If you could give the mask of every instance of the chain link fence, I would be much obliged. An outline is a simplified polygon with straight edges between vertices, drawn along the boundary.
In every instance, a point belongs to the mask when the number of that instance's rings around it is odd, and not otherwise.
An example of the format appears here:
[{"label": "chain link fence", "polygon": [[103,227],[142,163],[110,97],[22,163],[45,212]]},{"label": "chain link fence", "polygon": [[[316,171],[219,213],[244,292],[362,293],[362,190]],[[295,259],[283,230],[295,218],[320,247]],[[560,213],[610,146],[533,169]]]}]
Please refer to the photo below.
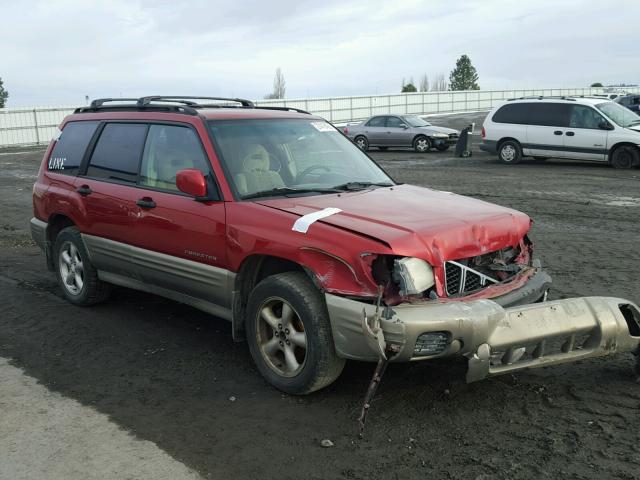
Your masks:
[{"label": "chain link fence", "polygon": [[[603,88],[555,88],[545,89],[488,90],[445,92],[422,92],[385,95],[269,100],[257,100],[256,104],[262,106],[292,107],[304,110],[323,117],[333,123],[345,123],[357,121],[379,114],[441,114],[489,110],[498,103],[511,98],[530,96],[562,96],[603,94]],[[0,147],[48,144],[65,116],[72,113],[76,106],[61,106],[7,109],[0,109]],[[640,87],[628,87],[623,90],[628,93],[640,93]]]}]

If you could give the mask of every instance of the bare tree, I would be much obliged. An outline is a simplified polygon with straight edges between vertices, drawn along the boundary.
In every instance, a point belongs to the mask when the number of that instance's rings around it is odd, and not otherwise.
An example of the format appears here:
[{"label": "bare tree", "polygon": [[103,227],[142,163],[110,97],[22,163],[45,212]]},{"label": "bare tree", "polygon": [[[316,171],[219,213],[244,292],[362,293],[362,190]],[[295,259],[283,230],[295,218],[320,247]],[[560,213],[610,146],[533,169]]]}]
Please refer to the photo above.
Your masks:
[{"label": "bare tree", "polygon": [[426,73],[425,72],[420,79],[419,84],[419,91],[421,92],[425,92],[429,91],[429,79]]},{"label": "bare tree", "polygon": [[280,67],[278,67],[275,74],[273,84],[273,88],[272,93],[265,96],[265,99],[282,99],[285,97],[286,87],[286,83]]},{"label": "bare tree", "polygon": [[448,83],[447,83],[445,75],[443,73],[439,73],[435,75],[433,83],[431,86],[431,91],[447,91],[448,89]]}]

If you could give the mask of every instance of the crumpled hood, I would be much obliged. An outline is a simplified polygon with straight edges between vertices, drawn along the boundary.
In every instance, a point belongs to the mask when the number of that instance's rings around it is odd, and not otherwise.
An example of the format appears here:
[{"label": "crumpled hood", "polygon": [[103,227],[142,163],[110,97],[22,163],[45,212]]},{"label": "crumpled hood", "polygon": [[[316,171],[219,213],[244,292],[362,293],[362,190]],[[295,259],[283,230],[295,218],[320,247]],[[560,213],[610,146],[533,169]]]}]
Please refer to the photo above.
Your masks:
[{"label": "crumpled hood", "polygon": [[431,125],[432,126],[418,127],[414,127],[420,130],[424,130],[428,132],[429,133],[441,133],[449,135],[450,134],[457,134],[461,133],[457,130],[449,128]]},{"label": "crumpled hood", "polygon": [[[435,265],[447,260],[465,258],[517,245],[530,228],[530,220],[527,214],[472,198],[410,185],[398,185],[393,187],[384,187],[356,192],[291,198],[258,200],[257,203],[301,216],[330,207],[338,207],[342,212],[324,218],[318,221],[373,238],[385,243],[398,255],[420,257]],[[306,234],[293,232],[297,235],[307,235],[312,245],[314,228],[312,224]],[[349,241],[336,234],[336,242]]]}]

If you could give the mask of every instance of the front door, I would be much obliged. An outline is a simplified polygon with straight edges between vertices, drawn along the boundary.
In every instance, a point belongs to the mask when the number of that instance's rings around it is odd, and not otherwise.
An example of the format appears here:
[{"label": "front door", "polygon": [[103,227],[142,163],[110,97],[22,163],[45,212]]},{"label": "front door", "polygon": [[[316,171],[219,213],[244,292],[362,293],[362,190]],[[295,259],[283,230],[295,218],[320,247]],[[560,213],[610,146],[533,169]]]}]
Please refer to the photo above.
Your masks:
[{"label": "front door", "polygon": [[138,267],[143,279],[157,286],[211,302],[224,308],[230,308],[231,277],[227,269],[225,233],[225,206],[223,201],[199,201],[179,191],[175,183],[177,171],[188,168],[200,169],[204,175],[213,175],[203,147],[195,130],[187,126],[151,124],[141,160],[138,194],[138,209],[135,221],[134,245],[140,249],[135,252],[139,256]]},{"label": "front door", "polygon": [[608,130],[602,129],[600,125],[608,123],[603,116],[594,109],[588,106],[575,104],[570,106],[569,128],[565,132],[565,149],[567,158],[572,158],[599,161],[607,161],[607,148]]},{"label": "front door", "polygon": [[405,123],[401,118],[394,116],[388,116],[386,123],[386,133],[384,145],[393,146],[411,146],[411,135]]}]

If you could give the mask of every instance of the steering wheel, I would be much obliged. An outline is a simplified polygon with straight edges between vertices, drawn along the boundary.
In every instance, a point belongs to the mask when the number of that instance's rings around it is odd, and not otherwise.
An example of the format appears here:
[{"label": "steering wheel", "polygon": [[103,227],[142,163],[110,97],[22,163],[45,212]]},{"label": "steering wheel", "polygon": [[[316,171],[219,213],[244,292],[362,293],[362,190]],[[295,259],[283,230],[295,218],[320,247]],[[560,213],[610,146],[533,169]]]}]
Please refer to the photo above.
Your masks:
[{"label": "steering wheel", "polygon": [[331,170],[328,167],[324,165],[317,164],[309,167],[304,170],[299,174],[297,175],[296,180],[299,180],[305,176],[316,170],[321,170],[319,169],[325,170],[328,174]]}]

